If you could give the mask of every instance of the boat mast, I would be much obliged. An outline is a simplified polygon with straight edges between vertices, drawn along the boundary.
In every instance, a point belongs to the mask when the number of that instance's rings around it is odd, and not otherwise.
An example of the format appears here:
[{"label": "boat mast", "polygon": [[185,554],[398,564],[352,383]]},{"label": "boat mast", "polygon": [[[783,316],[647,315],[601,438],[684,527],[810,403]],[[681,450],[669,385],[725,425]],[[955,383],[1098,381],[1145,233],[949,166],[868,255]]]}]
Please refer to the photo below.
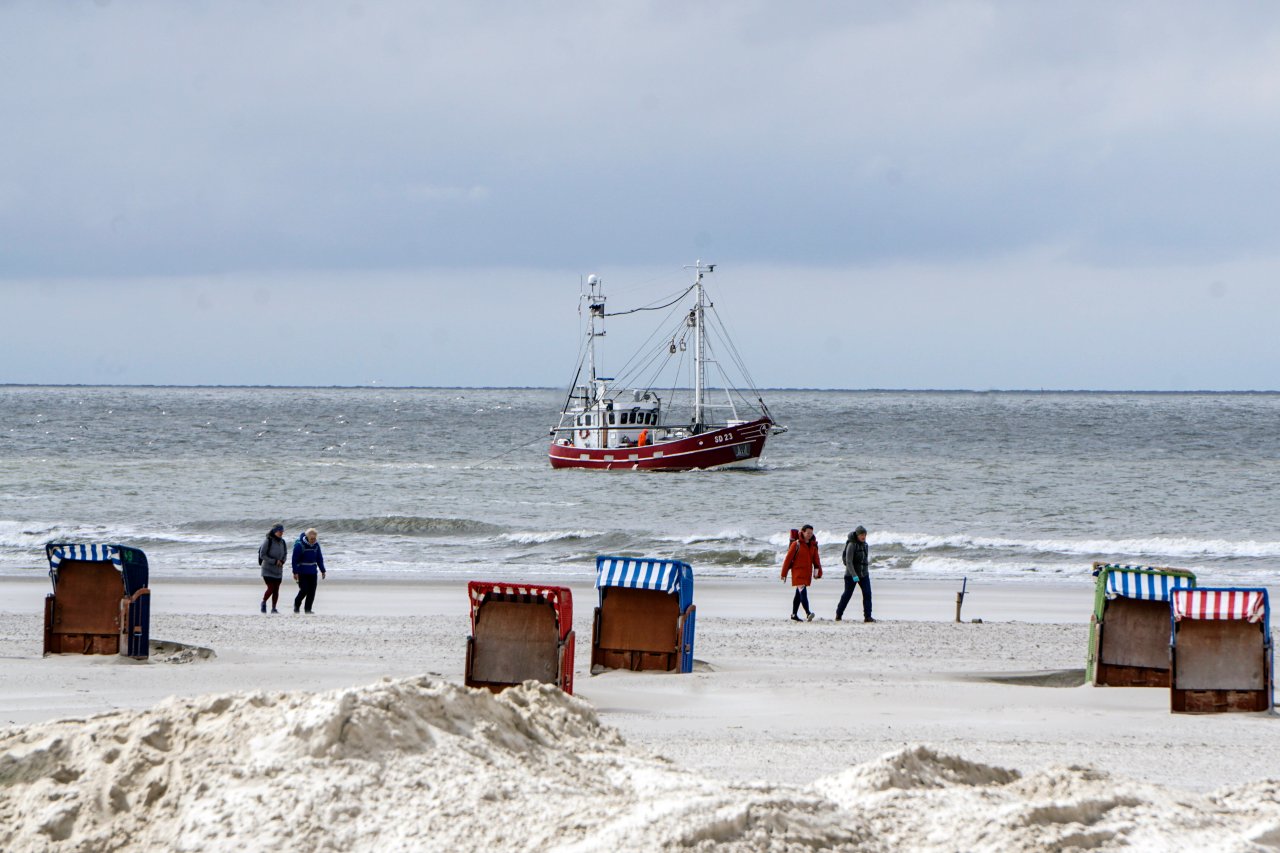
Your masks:
[{"label": "boat mast", "polygon": [[694,326],[695,346],[695,361],[693,423],[693,432],[700,433],[703,428],[704,391],[705,387],[705,344],[703,330],[705,295],[702,283],[703,275],[714,271],[715,264],[703,265],[699,258],[692,267],[686,266],[695,270],[696,274],[695,282],[696,298],[695,306],[690,313],[690,323]]},{"label": "boat mast", "polygon": [[590,289],[589,293],[582,296],[588,302],[588,331],[589,395],[584,401],[584,406],[590,406],[598,400],[598,385],[595,358],[595,338],[606,335],[604,329],[596,331],[595,321],[598,316],[603,327],[604,310],[606,298],[601,292],[601,282],[597,275],[593,274],[588,276],[587,282]]}]

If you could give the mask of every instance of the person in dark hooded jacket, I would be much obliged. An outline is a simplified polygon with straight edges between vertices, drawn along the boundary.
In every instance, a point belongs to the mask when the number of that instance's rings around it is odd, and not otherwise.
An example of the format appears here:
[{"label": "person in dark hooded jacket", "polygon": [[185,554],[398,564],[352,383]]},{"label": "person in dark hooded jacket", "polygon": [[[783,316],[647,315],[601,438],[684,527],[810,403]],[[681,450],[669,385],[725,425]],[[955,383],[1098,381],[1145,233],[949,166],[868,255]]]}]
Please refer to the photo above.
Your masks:
[{"label": "person in dark hooded jacket", "polygon": [[842,560],[845,567],[845,589],[837,607],[835,619],[841,621],[846,608],[851,599],[855,586],[861,587],[864,621],[869,623],[877,621],[872,617],[872,600],[869,573],[869,547],[866,542],[867,530],[860,524],[849,536],[842,555]]},{"label": "person in dark hooded jacket", "polygon": [[305,601],[305,613],[312,613],[318,580],[326,575],[325,566],[317,532],[314,528],[310,528],[300,535],[294,546],[292,554],[292,567],[294,580],[298,583],[299,590],[294,602],[294,612],[298,613]]},{"label": "person in dark hooded jacket", "polygon": [[267,600],[271,600],[271,613],[278,613],[277,607],[285,560],[289,557],[289,545],[283,538],[284,528],[282,524],[276,524],[268,533],[265,540],[259,547],[258,560],[266,587],[260,606],[261,612],[267,613]]}]

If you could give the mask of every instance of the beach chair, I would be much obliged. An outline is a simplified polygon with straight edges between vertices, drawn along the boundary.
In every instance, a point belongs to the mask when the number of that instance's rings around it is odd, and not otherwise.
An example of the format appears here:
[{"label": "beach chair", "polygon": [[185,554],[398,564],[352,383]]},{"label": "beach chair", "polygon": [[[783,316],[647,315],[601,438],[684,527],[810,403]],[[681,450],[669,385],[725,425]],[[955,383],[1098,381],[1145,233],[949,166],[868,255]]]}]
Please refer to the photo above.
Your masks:
[{"label": "beach chair", "polygon": [[599,603],[594,613],[592,641],[592,671],[602,668],[692,672],[696,609],[693,603],[693,573],[689,564],[671,560],[598,556],[596,562],[596,584],[599,594]]},{"label": "beach chair", "polygon": [[572,695],[575,634],[572,628],[572,594],[567,587],[472,581],[468,585],[470,604],[471,633],[467,641],[465,684],[469,687],[487,688],[495,693],[528,680],[554,684]]},{"label": "beach chair", "polygon": [[1268,594],[1266,588],[1202,588],[1174,591],[1170,602],[1171,712],[1248,712],[1269,711],[1273,704],[1274,664]]},{"label": "beach chair", "polygon": [[45,548],[53,590],[45,599],[44,654],[116,654],[141,659],[149,657],[149,624],[150,596],[147,558],[141,550],[122,545],[102,544],[48,543]]},{"label": "beach chair", "polygon": [[1182,569],[1121,565],[1097,562],[1092,565],[1096,577],[1094,611],[1091,619],[1086,679],[1095,685],[1141,687],[1169,687],[1169,659],[1168,640],[1169,596],[1174,589],[1195,588],[1195,573]]}]

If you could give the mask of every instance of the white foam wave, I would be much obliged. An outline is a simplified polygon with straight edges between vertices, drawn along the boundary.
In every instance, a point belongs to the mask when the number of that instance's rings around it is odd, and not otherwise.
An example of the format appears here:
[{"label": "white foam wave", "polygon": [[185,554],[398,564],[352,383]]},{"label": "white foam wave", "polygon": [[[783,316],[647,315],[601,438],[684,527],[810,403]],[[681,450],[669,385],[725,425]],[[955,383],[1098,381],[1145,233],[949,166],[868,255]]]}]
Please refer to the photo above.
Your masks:
[{"label": "white foam wave", "polygon": [[703,543],[734,542],[755,539],[747,531],[740,529],[730,529],[713,534],[696,533],[679,536],[664,536],[656,537],[657,541],[678,543],[688,545]]},{"label": "white foam wave", "polygon": [[1088,576],[1087,567],[1083,567],[1078,561],[1042,564],[1031,566],[1024,563],[1003,562],[932,556],[922,556],[912,562],[908,570],[912,576],[946,578],[978,574],[990,574],[1004,576],[1029,576],[1050,577],[1062,575],[1077,577]]},{"label": "white foam wave", "polygon": [[[848,536],[848,532],[839,532],[815,528],[814,535],[821,548],[842,547]],[[786,551],[790,543],[790,529],[782,532],[771,533],[764,541],[778,550],[780,554]]]},{"label": "white foam wave", "polygon": [[1212,539],[1201,539],[1190,537],[1156,537],[1113,539],[1025,539],[946,534],[905,533],[883,531],[868,535],[868,543],[874,546],[895,546],[915,552],[944,549],[971,550],[1003,550],[1037,554],[1059,554],[1089,556],[1123,555],[1127,557],[1146,556],[1214,558],[1257,558],[1280,557],[1280,541]]},{"label": "white foam wave", "polygon": [[558,541],[585,539],[605,535],[603,532],[584,529],[574,530],[530,531],[504,533],[497,537],[500,540],[524,545],[537,544],[545,544]]}]

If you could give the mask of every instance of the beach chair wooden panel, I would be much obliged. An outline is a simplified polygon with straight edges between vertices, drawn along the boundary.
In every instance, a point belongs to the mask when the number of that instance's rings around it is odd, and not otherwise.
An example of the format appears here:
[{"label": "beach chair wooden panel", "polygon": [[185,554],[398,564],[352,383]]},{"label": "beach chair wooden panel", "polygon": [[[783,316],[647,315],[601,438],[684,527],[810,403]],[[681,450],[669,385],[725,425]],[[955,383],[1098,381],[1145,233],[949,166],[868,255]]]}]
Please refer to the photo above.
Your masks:
[{"label": "beach chair wooden panel", "polygon": [[693,657],[694,619],[692,567],[679,561],[601,556],[597,558],[597,584],[600,602],[594,613],[592,640],[592,668],[691,672]]},{"label": "beach chair wooden panel", "polygon": [[1172,590],[1195,587],[1195,575],[1184,569],[1095,563],[1095,607],[1091,622],[1088,662],[1088,678],[1093,684],[1103,686],[1164,687],[1169,686],[1168,601]]},{"label": "beach chair wooden panel", "polygon": [[149,590],[146,585],[148,570],[145,556],[140,550],[120,545],[50,543],[45,547],[54,591],[45,600],[44,654],[118,654],[145,659],[149,654]]},{"label": "beach chair wooden panel", "polygon": [[572,694],[574,633],[572,629],[572,595],[569,589],[562,587],[481,582],[472,582],[467,585],[471,608],[472,633],[468,638],[465,680],[467,686],[484,688],[497,692],[529,680],[557,685]]},{"label": "beach chair wooden panel", "polygon": [[1269,605],[1267,591],[1261,588],[1203,588],[1176,592],[1170,600],[1171,636],[1171,672],[1170,699],[1172,711],[1199,713],[1240,711],[1253,712],[1271,710],[1273,699],[1273,650],[1269,625]]}]

